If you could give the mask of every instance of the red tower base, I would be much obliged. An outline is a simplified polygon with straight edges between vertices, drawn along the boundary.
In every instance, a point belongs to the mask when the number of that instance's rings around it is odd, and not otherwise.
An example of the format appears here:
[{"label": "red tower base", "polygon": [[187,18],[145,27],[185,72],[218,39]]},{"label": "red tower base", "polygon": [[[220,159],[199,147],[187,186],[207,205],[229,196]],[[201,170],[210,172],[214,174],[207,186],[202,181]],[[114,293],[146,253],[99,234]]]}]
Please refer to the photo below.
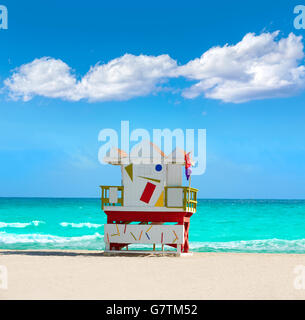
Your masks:
[{"label": "red tower base", "polygon": [[[179,225],[184,225],[184,237],[183,244],[165,244],[172,247],[177,248],[177,246],[181,246],[181,252],[185,253],[189,253],[189,234],[190,218],[193,213],[189,212],[171,212],[165,211],[161,212],[157,212],[137,211],[109,211],[105,210],[107,217],[107,224],[128,224],[132,222],[137,222],[140,224],[162,224],[170,222]],[[128,243],[115,243],[111,242],[109,248],[111,250],[120,250],[125,247],[129,245]]]}]

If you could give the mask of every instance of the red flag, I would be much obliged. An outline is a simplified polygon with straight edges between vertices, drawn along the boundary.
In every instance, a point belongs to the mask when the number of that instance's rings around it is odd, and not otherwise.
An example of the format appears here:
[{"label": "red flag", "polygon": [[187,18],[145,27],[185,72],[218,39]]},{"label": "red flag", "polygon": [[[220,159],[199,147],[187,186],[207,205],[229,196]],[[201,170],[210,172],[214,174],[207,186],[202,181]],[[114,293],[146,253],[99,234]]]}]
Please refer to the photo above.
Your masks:
[{"label": "red flag", "polygon": [[189,179],[191,175],[192,171],[190,168],[192,166],[190,156],[190,152],[186,154],[185,155],[185,172],[187,180],[189,180]]},{"label": "red flag", "polygon": [[187,169],[192,166],[190,157],[190,153],[191,152],[185,154],[185,168]]}]

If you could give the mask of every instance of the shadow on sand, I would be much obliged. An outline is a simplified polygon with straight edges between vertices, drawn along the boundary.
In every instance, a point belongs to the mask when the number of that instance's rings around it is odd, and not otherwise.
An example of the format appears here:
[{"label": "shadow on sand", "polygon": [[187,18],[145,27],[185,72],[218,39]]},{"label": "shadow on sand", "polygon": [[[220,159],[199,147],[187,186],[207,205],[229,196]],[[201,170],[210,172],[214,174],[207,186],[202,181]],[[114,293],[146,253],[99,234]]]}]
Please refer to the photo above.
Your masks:
[{"label": "shadow on sand", "polygon": [[[77,257],[81,256],[86,257],[116,257],[120,256],[129,257],[150,257],[159,256],[159,255],[147,253],[147,254],[133,252],[132,254],[125,253],[115,254],[110,254],[103,251],[99,252],[93,251],[94,252],[86,251],[67,251],[39,250],[0,250],[0,255],[15,255],[38,256],[44,256]],[[169,256],[165,254],[164,254],[161,256]]]}]

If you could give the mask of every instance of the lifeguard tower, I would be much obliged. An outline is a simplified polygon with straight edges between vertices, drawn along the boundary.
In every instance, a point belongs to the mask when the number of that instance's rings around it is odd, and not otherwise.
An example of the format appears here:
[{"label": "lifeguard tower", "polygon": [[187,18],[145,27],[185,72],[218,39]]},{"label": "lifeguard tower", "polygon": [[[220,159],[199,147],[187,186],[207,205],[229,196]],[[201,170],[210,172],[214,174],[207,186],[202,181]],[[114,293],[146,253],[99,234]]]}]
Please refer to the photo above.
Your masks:
[{"label": "lifeguard tower", "polygon": [[[132,246],[136,244],[145,245],[145,249],[151,247],[150,253],[172,253],[178,255],[189,252],[189,234],[190,218],[196,211],[198,190],[190,187],[182,186],[182,179],[183,169],[186,165],[187,160],[185,151],[176,149],[167,157],[155,144],[148,142],[149,156],[145,158],[129,155],[119,149],[114,149],[103,159],[107,163],[121,167],[122,182],[120,186],[101,186],[102,192],[102,209],[107,216],[107,223],[104,227],[105,252],[111,253],[144,252],[137,250],[132,250]],[[133,154],[143,153],[142,145]],[[164,250],[167,246],[176,248],[176,250]],[[156,244],[162,249],[156,250]]]}]

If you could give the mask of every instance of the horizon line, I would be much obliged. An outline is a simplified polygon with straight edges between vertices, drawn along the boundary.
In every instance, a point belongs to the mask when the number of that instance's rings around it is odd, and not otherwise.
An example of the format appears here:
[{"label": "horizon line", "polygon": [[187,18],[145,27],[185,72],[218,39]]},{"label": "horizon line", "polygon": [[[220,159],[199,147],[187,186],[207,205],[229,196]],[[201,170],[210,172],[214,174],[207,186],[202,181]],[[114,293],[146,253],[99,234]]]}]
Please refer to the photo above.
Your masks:
[{"label": "horizon line", "polygon": [[[49,197],[41,196],[43,197],[37,196],[30,197],[22,196],[0,196],[0,199],[93,199],[91,200],[96,199],[100,200],[102,198],[100,197],[51,197],[53,196]],[[305,201],[305,198],[220,198],[214,197],[216,198],[198,198],[198,200],[286,200],[293,201],[298,200]]]}]

